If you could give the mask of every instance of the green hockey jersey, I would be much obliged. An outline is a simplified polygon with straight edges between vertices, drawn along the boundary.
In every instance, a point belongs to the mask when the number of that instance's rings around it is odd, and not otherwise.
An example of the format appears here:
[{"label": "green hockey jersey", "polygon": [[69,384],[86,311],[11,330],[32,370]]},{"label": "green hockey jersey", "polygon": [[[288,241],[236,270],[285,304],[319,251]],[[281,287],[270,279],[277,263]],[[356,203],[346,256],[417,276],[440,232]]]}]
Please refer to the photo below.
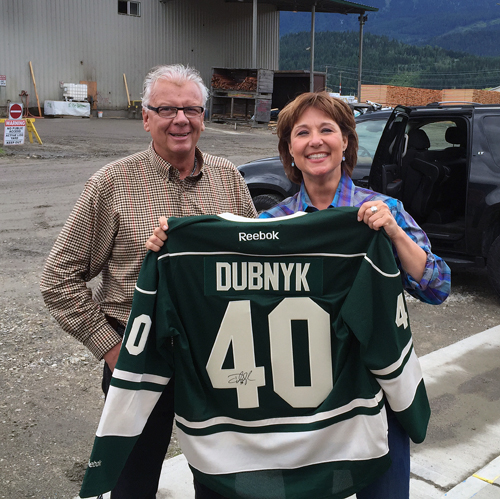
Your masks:
[{"label": "green hockey jersey", "polygon": [[385,402],[389,404],[414,442],[421,442],[425,437],[430,411],[418,358],[415,354],[401,280],[388,237],[357,221],[357,208],[338,208],[271,219],[246,219],[230,215],[170,218],[167,242],[159,253],[147,253],[138,279],[131,313],[80,495],[86,498],[112,489],[133,446],[166,384],[174,374],[177,438],[197,480],[228,498],[271,499],[345,498],[366,486],[389,467]]}]

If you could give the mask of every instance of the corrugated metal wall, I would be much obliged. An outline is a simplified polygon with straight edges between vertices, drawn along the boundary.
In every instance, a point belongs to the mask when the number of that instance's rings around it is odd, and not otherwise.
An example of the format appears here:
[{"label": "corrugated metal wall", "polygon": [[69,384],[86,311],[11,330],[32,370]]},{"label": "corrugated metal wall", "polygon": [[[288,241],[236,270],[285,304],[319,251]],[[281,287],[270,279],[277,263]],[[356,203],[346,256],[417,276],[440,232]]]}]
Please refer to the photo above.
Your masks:
[{"label": "corrugated metal wall", "polygon": [[[252,4],[226,3],[222,0],[169,0],[165,3],[155,0],[141,0],[141,17],[118,15],[118,0],[0,0],[0,75],[7,75],[7,87],[0,87],[0,106],[5,106],[7,100],[20,102],[19,92],[28,91],[30,106],[37,105],[29,65],[32,61],[40,103],[43,108],[43,100],[62,100],[61,82],[97,81],[99,109],[124,109],[128,103],[122,74],[126,74],[131,99],[140,99],[144,76],[150,68],[158,64],[179,62],[197,67],[209,87],[212,67],[250,67],[252,58]],[[258,46],[257,63],[260,68],[278,69],[279,45],[279,13],[270,5],[258,5]]]}]

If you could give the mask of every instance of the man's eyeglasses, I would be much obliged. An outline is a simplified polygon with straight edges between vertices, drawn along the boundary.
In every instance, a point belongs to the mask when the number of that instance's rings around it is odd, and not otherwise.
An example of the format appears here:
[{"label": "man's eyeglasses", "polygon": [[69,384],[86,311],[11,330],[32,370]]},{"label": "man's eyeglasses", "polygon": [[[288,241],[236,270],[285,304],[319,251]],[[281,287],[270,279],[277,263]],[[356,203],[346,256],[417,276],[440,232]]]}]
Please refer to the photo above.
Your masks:
[{"label": "man's eyeglasses", "polygon": [[148,105],[144,106],[150,110],[155,111],[160,117],[165,118],[171,119],[176,117],[179,110],[183,111],[184,115],[188,118],[196,118],[204,113],[204,108],[200,106],[179,107],[169,106],[165,106],[155,107]]}]

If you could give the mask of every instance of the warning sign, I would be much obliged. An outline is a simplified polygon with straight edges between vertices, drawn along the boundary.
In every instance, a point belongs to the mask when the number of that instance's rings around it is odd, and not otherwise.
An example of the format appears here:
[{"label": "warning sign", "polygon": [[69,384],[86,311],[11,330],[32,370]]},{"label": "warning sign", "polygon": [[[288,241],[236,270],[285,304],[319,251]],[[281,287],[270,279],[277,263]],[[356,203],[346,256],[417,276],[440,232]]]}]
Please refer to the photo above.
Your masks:
[{"label": "warning sign", "polygon": [[26,125],[26,120],[5,120],[4,135],[4,146],[11,145],[20,145],[24,144]]},{"label": "warning sign", "polygon": [[0,75],[0,86],[6,86],[6,75]]}]

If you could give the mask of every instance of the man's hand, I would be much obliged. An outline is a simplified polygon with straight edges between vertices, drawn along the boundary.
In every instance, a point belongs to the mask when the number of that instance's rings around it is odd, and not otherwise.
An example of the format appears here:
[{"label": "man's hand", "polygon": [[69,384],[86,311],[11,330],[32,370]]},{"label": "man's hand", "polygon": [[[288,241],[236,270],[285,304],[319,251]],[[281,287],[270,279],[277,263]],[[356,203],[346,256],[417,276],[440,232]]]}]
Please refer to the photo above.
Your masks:
[{"label": "man's hand", "polygon": [[112,372],[113,372],[118,359],[119,354],[122,342],[121,342],[116,345],[104,355],[104,359],[111,371]]},{"label": "man's hand", "polygon": [[159,218],[159,227],[155,228],[153,233],[148,240],[145,245],[147,249],[156,252],[160,250],[167,238],[166,232],[168,228],[167,222],[167,218],[163,216]]}]

